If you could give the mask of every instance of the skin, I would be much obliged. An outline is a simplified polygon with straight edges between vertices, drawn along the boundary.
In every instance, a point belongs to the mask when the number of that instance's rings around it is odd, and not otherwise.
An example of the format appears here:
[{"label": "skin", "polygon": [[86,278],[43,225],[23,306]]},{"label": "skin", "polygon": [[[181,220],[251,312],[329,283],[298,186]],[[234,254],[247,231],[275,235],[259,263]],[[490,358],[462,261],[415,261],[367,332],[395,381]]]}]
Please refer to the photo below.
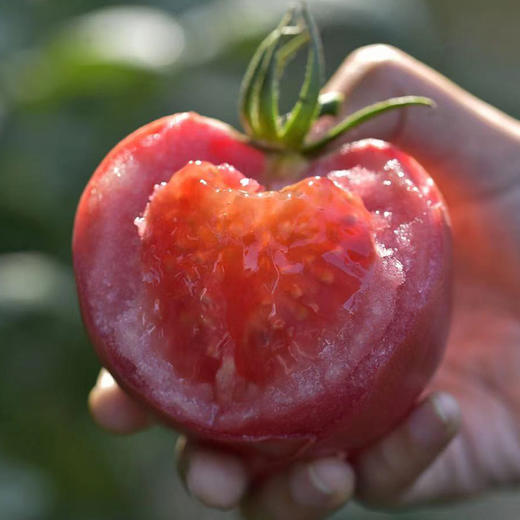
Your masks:
[{"label": "skin", "polygon": [[[345,93],[347,100],[340,117],[373,101],[411,93],[431,97],[438,104],[435,110],[414,108],[386,114],[348,134],[348,140],[371,136],[388,140],[416,158],[432,175],[445,195],[452,217],[455,251],[454,318],[446,356],[434,379],[407,419],[396,429],[349,463],[332,458],[301,462],[253,489],[249,488],[247,472],[239,459],[224,453],[213,452],[182,439],[177,453],[188,490],[208,506],[224,509],[240,506],[245,519],[315,520],[323,518],[354,497],[370,507],[400,507],[467,497],[501,486],[515,485],[520,478],[520,262],[520,123],[475,98],[423,64],[392,47],[377,45],[361,48],[349,56],[325,89]],[[116,433],[131,433],[150,425],[152,418],[119,389],[109,374],[103,371],[88,400],[93,417],[103,427]],[[324,118],[315,128],[316,135],[323,131],[333,120]]]}]

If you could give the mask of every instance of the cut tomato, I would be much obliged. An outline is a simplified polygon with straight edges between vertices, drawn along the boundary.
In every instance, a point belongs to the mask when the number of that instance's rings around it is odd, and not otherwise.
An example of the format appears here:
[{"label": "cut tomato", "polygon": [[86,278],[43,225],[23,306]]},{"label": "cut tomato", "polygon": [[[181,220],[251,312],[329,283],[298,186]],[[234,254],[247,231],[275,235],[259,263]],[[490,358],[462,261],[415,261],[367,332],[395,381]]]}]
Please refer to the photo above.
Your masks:
[{"label": "cut tomato", "polygon": [[82,312],[88,331],[104,364],[126,390],[149,406],[170,423],[209,442],[223,443],[251,454],[276,454],[277,461],[304,454],[355,450],[373,441],[405,415],[431,376],[440,359],[448,326],[451,242],[445,204],[432,180],[414,160],[385,142],[370,140],[349,144],[332,153],[297,166],[303,179],[278,191],[265,191],[260,183],[272,175],[270,157],[243,142],[228,126],[194,114],[180,114],[158,121],[131,135],[110,153],[88,184],[78,209],[74,237],[74,260]]}]

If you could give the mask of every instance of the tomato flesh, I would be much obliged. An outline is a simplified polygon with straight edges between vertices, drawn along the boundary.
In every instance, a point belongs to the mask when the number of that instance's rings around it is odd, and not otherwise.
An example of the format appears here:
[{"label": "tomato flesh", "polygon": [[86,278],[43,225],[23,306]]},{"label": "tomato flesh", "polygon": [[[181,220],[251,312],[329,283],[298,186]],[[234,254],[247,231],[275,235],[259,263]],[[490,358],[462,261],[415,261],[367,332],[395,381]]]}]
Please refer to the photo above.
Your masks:
[{"label": "tomato flesh", "polygon": [[174,174],[169,182],[157,186],[142,218],[137,221],[142,241],[141,258],[149,303],[146,307],[154,310],[150,318],[166,339],[160,346],[161,354],[171,363],[178,375],[193,382],[207,382],[215,385],[220,399],[239,389],[240,381],[265,385],[292,371],[299,360],[316,357],[324,347],[323,330],[338,327],[338,310],[348,307],[374,261],[374,246],[370,226],[371,217],[360,198],[325,177],[311,177],[277,191],[266,191],[254,180],[248,179],[231,166],[194,161]]}]

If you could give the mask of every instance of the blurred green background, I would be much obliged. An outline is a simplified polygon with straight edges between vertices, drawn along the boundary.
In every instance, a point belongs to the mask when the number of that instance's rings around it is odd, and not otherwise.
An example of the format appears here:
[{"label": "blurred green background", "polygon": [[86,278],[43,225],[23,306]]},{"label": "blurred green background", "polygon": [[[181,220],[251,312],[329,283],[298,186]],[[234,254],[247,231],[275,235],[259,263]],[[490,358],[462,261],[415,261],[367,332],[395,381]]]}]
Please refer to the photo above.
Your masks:
[{"label": "blurred green background", "polygon": [[[0,520],[113,520],[230,519],[236,516],[204,509],[187,498],[173,470],[174,434],[159,428],[128,438],[114,438],[98,430],[88,417],[85,401],[100,366],[85,337],[77,308],[70,255],[70,239],[75,207],[84,185],[100,160],[117,141],[140,125],[167,113],[193,110],[237,124],[236,103],[240,79],[256,43],[274,25],[289,3],[284,0],[155,0],[145,3],[89,0],[0,0],[0,339]],[[394,44],[436,68],[472,92],[513,115],[520,116],[519,3],[514,1],[448,0],[317,0],[309,2],[322,30],[329,75],[351,49],[363,44],[385,41]],[[492,495],[466,504],[397,515],[406,519],[519,518],[520,500],[513,492]],[[350,506],[334,518],[379,519],[392,517]]]}]

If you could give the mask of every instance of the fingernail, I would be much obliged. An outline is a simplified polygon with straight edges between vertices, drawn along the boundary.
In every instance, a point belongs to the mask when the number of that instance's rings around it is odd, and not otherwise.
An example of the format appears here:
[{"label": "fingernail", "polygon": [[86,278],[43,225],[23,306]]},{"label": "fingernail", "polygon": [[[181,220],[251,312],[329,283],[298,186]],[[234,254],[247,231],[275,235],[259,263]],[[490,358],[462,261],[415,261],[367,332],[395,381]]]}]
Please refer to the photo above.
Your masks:
[{"label": "fingernail", "polygon": [[190,458],[186,473],[186,487],[192,495],[209,507],[225,510],[235,507],[239,502],[245,491],[247,483],[247,473],[241,461],[235,457],[202,450],[190,453]]},{"label": "fingernail", "polygon": [[189,493],[186,480],[189,466],[188,462],[189,458],[186,451],[187,442],[186,437],[180,436],[177,440],[175,446],[175,457],[177,470],[182,484],[186,491]]},{"label": "fingernail", "polygon": [[460,410],[457,401],[449,394],[439,392],[431,396],[414,412],[410,418],[409,428],[410,434],[418,444],[428,448],[441,445],[451,438],[455,434],[459,427],[460,421]]},{"label": "fingernail", "polygon": [[99,374],[96,385],[97,386],[102,389],[109,388],[115,385],[115,381],[111,374],[105,369],[102,369]]},{"label": "fingernail", "polygon": [[294,500],[298,503],[308,506],[332,508],[338,507],[352,495],[353,489],[353,473],[350,467],[344,462],[336,458],[327,458],[318,460],[296,469],[291,482],[291,489]]},{"label": "fingernail", "polygon": [[447,393],[436,393],[431,398],[432,405],[438,417],[446,427],[447,433],[452,433],[457,430],[461,419],[461,412],[458,403],[454,397]]}]

